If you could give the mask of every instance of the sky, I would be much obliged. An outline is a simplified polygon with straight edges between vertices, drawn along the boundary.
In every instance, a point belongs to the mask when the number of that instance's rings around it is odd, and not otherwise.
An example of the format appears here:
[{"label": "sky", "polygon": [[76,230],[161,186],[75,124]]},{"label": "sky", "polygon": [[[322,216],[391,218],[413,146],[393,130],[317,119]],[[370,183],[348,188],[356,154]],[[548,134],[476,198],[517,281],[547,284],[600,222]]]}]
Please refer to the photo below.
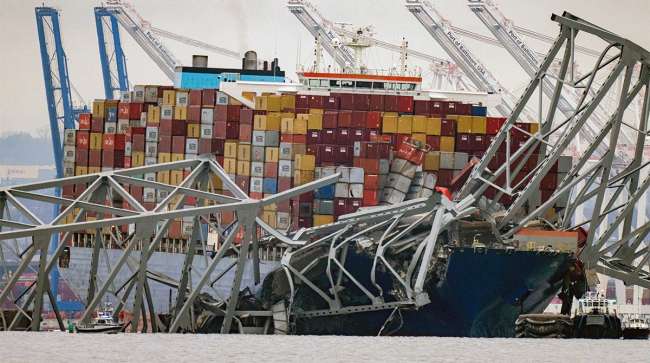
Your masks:
[{"label": "sky", "polygon": [[[256,50],[260,59],[279,58],[280,66],[294,77],[298,64],[310,64],[313,60],[313,39],[286,7],[286,0],[219,0],[207,1],[135,0],[131,2],[141,15],[154,26],[236,51]],[[3,54],[0,58],[0,134],[24,131],[34,134],[48,134],[48,121],[34,12],[34,7],[42,5],[43,1],[19,0],[2,0],[3,9],[0,13],[0,44]],[[553,12],[560,14],[565,10],[630,39],[650,50],[650,0],[547,0],[543,1],[498,0],[501,11],[518,25],[555,37],[559,27],[549,19]],[[372,24],[377,38],[397,43],[405,36],[410,48],[446,58],[445,54],[419,23],[405,8],[403,0],[312,0],[324,16],[334,21],[362,25]],[[103,96],[103,91],[94,19],[92,8],[101,2],[81,0],[53,0],[43,2],[60,10],[61,27],[71,81],[86,103]],[[500,82],[517,95],[529,81],[528,77],[504,49],[466,38],[466,44]],[[129,78],[132,84],[167,84],[171,83],[130,37],[122,31],[123,47],[126,55]],[[453,25],[486,35],[491,35],[476,16],[468,9],[465,0],[435,0],[434,4]],[[239,67],[240,61],[213,54],[165,39],[164,44],[185,64],[190,64],[192,54],[208,54],[210,67]],[[370,49],[365,56],[371,68],[387,68],[398,63],[399,56],[379,49]],[[530,45],[538,51],[546,52],[548,44],[530,40]],[[599,47],[599,42],[586,42],[581,45]],[[420,62],[419,66],[426,71],[427,65]]]}]

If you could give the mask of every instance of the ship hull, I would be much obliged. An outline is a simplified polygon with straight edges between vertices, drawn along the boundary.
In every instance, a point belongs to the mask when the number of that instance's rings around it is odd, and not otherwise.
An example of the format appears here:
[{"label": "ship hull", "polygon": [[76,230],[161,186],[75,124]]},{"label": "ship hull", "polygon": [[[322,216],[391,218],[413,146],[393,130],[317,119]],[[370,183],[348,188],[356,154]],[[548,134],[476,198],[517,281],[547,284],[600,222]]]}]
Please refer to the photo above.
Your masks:
[{"label": "ship hull", "polygon": [[[513,337],[516,317],[522,313],[541,313],[558,291],[569,260],[569,254],[544,253],[490,249],[479,251],[467,248],[454,248],[449,256],[445,277],[437,281],[431,281],[425,286],[432,302],[417,309],[402,309],[395,314],[392,309],[312,318],[296,318],[296,334],[377,335],[381,330],[382,334],[417,336],[492,337]],[[363,271],[368,263],[363,255],[355,255],[345,264],[352,270]],[[385,291],[390,291],[391,286],[383,286]]]}]

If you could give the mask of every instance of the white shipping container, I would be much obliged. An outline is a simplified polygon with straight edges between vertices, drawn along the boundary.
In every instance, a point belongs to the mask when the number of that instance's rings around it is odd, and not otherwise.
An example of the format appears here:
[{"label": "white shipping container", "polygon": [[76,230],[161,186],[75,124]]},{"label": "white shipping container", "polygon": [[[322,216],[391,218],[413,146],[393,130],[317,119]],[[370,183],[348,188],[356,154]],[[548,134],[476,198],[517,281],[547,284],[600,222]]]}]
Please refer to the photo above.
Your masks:
[{"label": "white shipping container", "polygon": [[342,183],[350,183],[350,168],[348,167],[343,166],[339,166],[336,168],[336,172],[340,174],[338,181]]},{"label": "white shipping container", "polygon": [[173,106],[166,105],[162,105],[161,107],[160,105],[160,119],[163,120],[172,120],[173,118]]},{"label": "white shipping container", "polygon": [[390,173],[397,173],[405,176],[411,179],[414,177],[417,167],[416,165],[404,159],[394,159],[391,164],[390,169]]},{"label": "white shipping container", "polygon": [[135,85],[133,89],[132,98],[131,102],[145,102],[145,87],[142,85]]},{"label": "white shipping container", "polygon": [[125,156],[131,156],[132,154],[132,143],[130,141],[126,141],[125,144]]},{"label": "white shipping container", "polygon": [[265,148],[261,146],[253,146],[251,149],[251,153],[250,158],[251,156],[251,161],[256,162],[264,162],[265,160]]},{"label": "white shipping container", "polygon": [[437,181],[437,175],[432,173],[426,172],[424,173],[423,174],[423,187],[426,188],[430,189],[434,189],[435,186]]},{"label": "white shipping container", "polygon": [[127,102],[125,103],[131,102],[132,98],[132,92],[128,91],[121,91],[120,94],[120,102]]},{"label": "white shipping container", "polygon": [[454,153],[452,152],[445,152],[441,151],[440,153],[439,151],[440,158],[439,165],[440,169],[454,169]]},{"label": "white shipping container", "polygon": [[156,189],[147,187],[143,188],[143,198],[144,202],[152,203],[156,202]]},{"label": "white shipping container", "polygon": [[130,126],[129,120],[118,120],[117,125],[117,132],[120,134],[126,134]]},{"label": "white shipping container", "polygon": [[277,229],[286,230],[290,228],[291,220],[290,214],[286,212],[277,212],[277,217],[276,215],[277,222],[277,226],[276,224]]},{"label": "white shipping container", "polygon": [[396,173],[390,173],[388,177],[387,183],[387,187],[395,189],[403,193],[407,193],[411,185],[412,179],[403,175]]},{"label": "white shipping container", "polygon": [[188,104],[188,92],[178,91],[176,93],[176,105],[183,106],[187,106]]},{"label": "white shipping container", "polygon": [[363,198],[363,194],[364,186],[363,184],[355,183],[353,184],[349,184],[349,194],[350,198],[355,198],[360,199],[358,198]]},{"label": "white shipping container", "polygon": [[216,96],[216,104],[221,105],[228,105],[229,99],[228,95],[226,93],[219,91],[217,91]]},{"label": "white shipping container", "polygon": [[331,166],[328,166],[324,167],[320,167],[319,173],[315,175],[317,179],[318,178],[322,178],[330,176],[336,174],[337,170],[337,167]]},{"label": "white shipping container", "polygon": [[350,183],[359,183],[363,184],[364,182],[364,169],[362,168],[357,167],[353,167],[351,168],[350,169]]},{"label": "white shipping container", "polygon": [[257,146],[265,146],[266,142],[266,135],[265,131],[259,130],[254,130],[252,134],[252,145]]},{"label": "white shipping container", "polygon": [[262,162],[251,162],[251,169],[250,173],[251,177],[264,177],[264,163]]},{"label": "white shipping container", "polygon": [[155,142],[157,143],[159,139],[159,127],[149,126],[145,129],[146,134],[145,138],[147,142]]},{"label": "white shipping container", "polygon": [[292,150],[293,144],[291,143],[281,142],[279,148],[279,159],[282,160],[292,160]]},{"label": "white shipping container", "polygon": [[185,152],[188,154],[197,154],[198,152],[198,139],[194,138],[188,138],[186,139]]},{"label": "white shipping container", "polygon": [[389,160],[387,159],[379,159],[379,174],[388,174],[390,171],[390,166],[391,164]]},{"label": "white shipping container", "polygon": [[64,132],[64,145],[71,146],[75,146],[76,144],[76,130],[74,129],[65,129]]},{"label": "white shipping container", "polygon": [[265,134],[264,146],[278,147],[279,143],[279,132],[277,131],[265,131],[266,135]]},{"label": "white shipping container", "polygon": [[133,127],[147,127],[146,120],[130,120],[129,123],[130,126]]},{"label": "white shipping container", "polygon": [[360,157],[361,151],[361,142],[359,141],[355,141],[353,145],[353,156],[358,157]]},{"label": "white shipping container", "polygon": [[454,168],[452,169],[458,170],[462,170],[468,162],[469,157],[467,153],[461,152],[455,152],[454,155]]},{"label": "white shipping container", "polygon": [[349,184],[347,183],[336,183],[335,186],[335,197],[338,198],[349,198]]},{"label": "white shipping container", "polygon": [[146,111],[142,111],[140,115],[140,121],[145,123],[145,125],[148,119],[147,113]]},{"label": "white shipping container", "polygon": [[402,202],[405,200],[406,194],[402,192],[392,188],[385,188],[382,193],[382,202],[384,202],[390,204],[397,204]]},{"label": "white shipping container", "polygon": [[214,110],[211,108],[202,108],[201,111],[200,121],[205,124],[214,122],[213,121],[213,116]]},{"label": "white shipping container", "polygon": [[250,180],[250,192],[262,193],[263,191],[263,178],[261,177],[251,177]]},{"label": "white shipping container", "polygon": [[185,160],[191,160],[196,159],[198,158],[198,154],[187,154],[186,152],[185,156]]},{"label": "white shipping container", "polygon": [[290,160],[279,160],[278,169],[278,175],[281,177],[291,177],[293,176],[292,172],[293,170],[292,165],[292,161]]},{"label": "white shipping container", "polygon": [[157,164],[157,159],[158,158],[154,157],[145,156],[145,165],[153,165]]},{"label": "white shipping container", "polygon": [[213,135],[213,126],[211,125],[201,125],[200,128],[200,137],[203,139],[211,139]]},{"label": "white shipping container", "polygon": [[104,133],[109,134],[115,134],[117,131],[117,122],[105,122],[104,127]]},{"label": "white shipping container", "polygon": [[73,162],[66,162],[64,161],[63,165],[64,177],[70,177],[75,175],[75,163]]},{"label": "white shipping container", "polygon": [[156,173],[154,172],[150,172],[152,173],[146,173],[144,174],[144,178],[145,180],[155,182],[156,180]]},{"label": "white shipping container", "polygon": [[66,162],[70,162],[74,163],[75,162],[76,152],[75,146],[66,145],[63,149],[63,161]]},{"label": "white shipping container", "polygon": [[416,172],[411,184],[413,186],[422,186],[424,181],[423,178],[423,174],[421,171],[417,171],[419,172]]},{"label": "white shipping container", "polygon": [[156,201],[158,202],[162,202],[169,194],[169,192],[165,190],[157,190],[156,193]]},{"label": "white shipping container", "polygon": [[144,102],[155,103],[158,101],[158,87],[156,86],[146,86],[145,89]]},{"label": "white shipping container", "polygon": [[157,142],[146,142],[145,147],[145,156],[148,157],[156,159],[158,152],[158,146]]}]

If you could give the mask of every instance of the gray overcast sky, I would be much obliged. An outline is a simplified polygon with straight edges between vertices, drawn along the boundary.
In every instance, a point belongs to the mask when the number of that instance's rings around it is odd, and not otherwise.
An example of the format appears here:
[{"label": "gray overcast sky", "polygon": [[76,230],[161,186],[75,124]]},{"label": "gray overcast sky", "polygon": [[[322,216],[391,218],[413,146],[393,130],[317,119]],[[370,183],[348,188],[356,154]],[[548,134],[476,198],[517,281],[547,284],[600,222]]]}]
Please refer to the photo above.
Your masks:
[{"label": "gray overcast sky", "polygon": [[[313,40],[299,22],[286,8],[286,2],[282,0],[225,0],[205,1],[137,0],[132,2],[143,17],[158,27],[234,50],[256,49],[261,59],[280,58],[280,65],[291,74],[295,71],[297,62],[307,64],[312,61]],[[20,131],[36,132],[47,129],[48,123],[33,7],[41,5],[42,1],[22,0],[3,0],[0,15],[0,44],[3,54],[0,58],[0,133]],[[543,1],[521,0],[498,0],[501,10],[517,24],[556,37],[558,28],[550,19],[551,13],[566,10],[628,38],[650,50],[650,0],[547,0]],[[405,9],[401,0],[312,0],[330,20],[361,25],[373,24],[378,38],[397,43],[405,35],[411,48],[446,57],[440,48],[411,14]],[[95,27],[92,9],[99,1],[73,0],[45,1],[45,5],[60,8],[64,46],[66,50],[71,80],[86,101],[103,97]],[[467,39],[467,45],[504,85],[517,94],[527,81],[527,77],[505,50]],[[131,84],[170,84],[164,75],[126,33],[122,34]],[[480,21],[467,7],[465,0],[437,0],[433,2],[452,24],[484,34],[489,34]],[[387,68],[398,62],[398,56],[379,50],[371,50],[367,57],[370,66]],[[191,55],[204,53],[170,40],[164,40],[166,44],[185,65],[191,62]],[[239,66],[238,61],[209,53],[211,66]],[[547,44],[530,41],[531,45],[538,50],[546,52]]]}]

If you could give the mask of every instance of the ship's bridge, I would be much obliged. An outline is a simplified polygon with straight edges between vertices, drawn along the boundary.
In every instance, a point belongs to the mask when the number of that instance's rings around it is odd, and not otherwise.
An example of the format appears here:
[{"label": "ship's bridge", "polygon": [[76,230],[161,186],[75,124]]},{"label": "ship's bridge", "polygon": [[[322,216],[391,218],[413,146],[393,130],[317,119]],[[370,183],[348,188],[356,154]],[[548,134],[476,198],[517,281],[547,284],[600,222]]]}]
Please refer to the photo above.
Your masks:
[{"label": "ship's bridge", "polygon": [[338,89],[349,91],[356,90],[360,90],[367,91],[371,90],[380,91],[420,91],[422,79],[420,76],[407,76],[401,75],[385,74],[381,71],[369,71],[366,73],[335,73],[313,72],[297,72],[301,84],[310,88],[326,88],[331,90]]}]

